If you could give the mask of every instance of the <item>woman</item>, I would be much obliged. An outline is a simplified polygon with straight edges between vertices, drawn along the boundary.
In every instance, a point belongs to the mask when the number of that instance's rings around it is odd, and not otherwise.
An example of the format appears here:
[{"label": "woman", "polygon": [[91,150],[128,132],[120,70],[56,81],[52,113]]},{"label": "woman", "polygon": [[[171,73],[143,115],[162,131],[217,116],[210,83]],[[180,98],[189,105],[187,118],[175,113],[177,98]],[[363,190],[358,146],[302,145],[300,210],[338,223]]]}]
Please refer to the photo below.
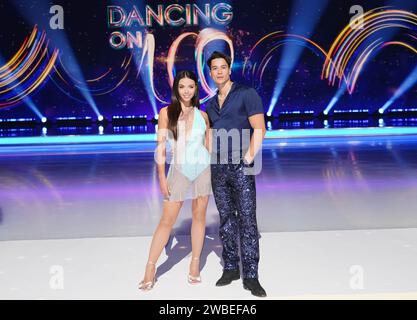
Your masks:
[{"label": "woman", "polygon": [[[196,75],[190,71],[181,71],[175,76],[172,96],[170,105],[161,109],[158,118],[158,126],[156,158],[161,192],[164,197],[163,212],[161,219],[153,236],[144,277],[138,288],[145,291],[152,289],[155,283],[156,263],[163,249],[167,243],[173,226],[176,220],[184,200],[190,198],[192,199],[192,223],[191,232],[192,256],[189,267],[188,282],[192,284],[201,283],[199,260],[205,238],[205,218],[209,195],[211,191],[210,161],[209,148],[210,144],[209,123],[207,114],[200,110],[198,84]],[[165,173],[166,150],[166,140],[168,140],[172,149],[172,158],[167,177]]]}]

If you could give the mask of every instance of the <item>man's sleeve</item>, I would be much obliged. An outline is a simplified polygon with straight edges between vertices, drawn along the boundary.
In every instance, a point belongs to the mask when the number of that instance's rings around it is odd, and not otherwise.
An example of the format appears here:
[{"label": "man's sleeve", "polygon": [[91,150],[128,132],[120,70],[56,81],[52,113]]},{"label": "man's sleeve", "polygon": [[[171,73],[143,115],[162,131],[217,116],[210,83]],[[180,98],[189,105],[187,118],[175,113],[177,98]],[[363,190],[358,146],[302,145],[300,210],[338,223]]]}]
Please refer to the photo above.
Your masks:
[{"label": "man's sleeve", "polygon": [[260,96],[258,94],[255,89],[251,88],[249,88],[246,92],[244,103],[248,117],[249,117],[256,114],[264,114],[264,110]]}]

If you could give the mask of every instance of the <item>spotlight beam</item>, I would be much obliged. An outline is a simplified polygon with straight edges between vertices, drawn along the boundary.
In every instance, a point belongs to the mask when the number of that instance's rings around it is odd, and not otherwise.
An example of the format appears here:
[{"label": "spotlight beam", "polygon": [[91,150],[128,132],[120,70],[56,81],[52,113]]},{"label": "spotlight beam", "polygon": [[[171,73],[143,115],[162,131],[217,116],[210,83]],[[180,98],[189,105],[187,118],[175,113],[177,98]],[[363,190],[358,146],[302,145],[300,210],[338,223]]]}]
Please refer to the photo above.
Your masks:
[{"label": "spotlight beam", "polygon": [[393,96],[378,110],[380,114],[382,114],[400,97],[412,88],[417,82],[417,66],[416,66],[395,92]]},{"label": "spotlight beam", "polygon": [[[67,36],[64,30],[54,30],[50,33],[49,19],[45,19],[45,13],[49,13],[49,5],[47,0],[39,1],[36,6],[33,6],[32,1],[28,0],[15,0],[13,3],[17,9],[22,13],[26,20],[35,25],[39,25],[47,34],[49,39],[53,45],[60,49],[60,52],[66,54],[61,56],[63,60],[66,60],[66,64],[71,73],[82,82],[86,89],[88,87],[86,81]],[[100,114],[98,108],[91,94],[86,90],[79,90],[82,95],[98,117]]]},{"label": "spotlight beam", "polygon": [[347,88],[346,82],[344,80],[335,95],[332,98],[327,106],[323,112],[324,115],[328,115],[331,110],[336,104],[339,100],[342,95],[346,92]]},{"label": "spotlight beam", "polygon": [[[313,32],[328,3],[328,0],[319,0],[312,2],[308,2],[301,0],[296,0],[293,7],[289,25],[293,34],[305,35]],[[293,45],[289,42],[284,47],[278,70],[278,74],[267,114],[269,116],[271,115],[280,96],[287,82],[303,51],[304,47],[297,45]],[[318,14],[312,14],[313,11],[321,12]]]},{"label": "spotlight beam", "polygon": [[[40,119],[44,118],[43,114],[41,113],[33,101],[30,97],[31,96],[27,96],[23,101],[37,116]],[[13,92],[17,94],[23,91],[20,85],[12,89]],[[1,55],[0,58],[0,65],[5,65],[5,60]]]}]

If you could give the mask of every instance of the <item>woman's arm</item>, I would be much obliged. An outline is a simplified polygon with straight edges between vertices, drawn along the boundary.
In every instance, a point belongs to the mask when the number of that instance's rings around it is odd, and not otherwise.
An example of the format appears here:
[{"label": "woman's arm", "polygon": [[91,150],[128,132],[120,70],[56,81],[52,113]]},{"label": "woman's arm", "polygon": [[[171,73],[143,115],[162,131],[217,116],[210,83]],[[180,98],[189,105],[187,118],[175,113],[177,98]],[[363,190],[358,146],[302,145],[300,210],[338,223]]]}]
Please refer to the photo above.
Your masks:
[{"label": "woman's arm", "polygon": [[210,122],[207,113],[203,111],[201,111],[206,124],[205,141],[205,146],[206,148],[209,152],[210,154],[212,151],[212,130],[210,127]]},{"label": "woman's arm", "polygon": [[168,121],[167,112],[166,108],[162,108],[159,113],[158,119],[157,142],[157,152],[156,156],[158,172],[158,175],[160,179],[165,177],[165,173],[166,151],[166,145],[168,125]]}]

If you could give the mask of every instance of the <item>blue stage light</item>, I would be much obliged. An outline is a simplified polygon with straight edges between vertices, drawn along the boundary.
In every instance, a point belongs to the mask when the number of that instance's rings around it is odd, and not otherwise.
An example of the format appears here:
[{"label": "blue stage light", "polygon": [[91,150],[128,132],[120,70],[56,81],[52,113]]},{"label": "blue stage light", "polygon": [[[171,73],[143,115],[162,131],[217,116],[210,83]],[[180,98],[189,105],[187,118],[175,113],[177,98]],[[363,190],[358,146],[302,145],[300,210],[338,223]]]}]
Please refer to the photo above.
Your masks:
[{"label": "blue stage light", "polygon": [[384,127],[385,125],[385,123],[383,119],[381,117],[378,121],[379,128],[380,127]]},{"label": "blue stage light", "polygon": [[[304,138],[323,137],[327,138],[336,137],[371,136],[411,135],[417,135],[417,127],[368,127],[364,128],[341,128],[311,129],[290,129],[286,130],[282,129],[270,131],[267,131],[265,138],[267,144],[269,139],[296,138]],[[128,134],[124,135],[78,135],[56,136],[28,137],[5,137],[1,139],[2,145],[40,144],[52,144],[95,143],[140,142],[149,142],[156,143],[156,134]],[[79,128],[72,128],[75,130]],[[65,130],[68,132],[72,130]]]},{"label": "blue stage light", "polygon": [[[328,3],[328,0],[318,0],[309,2],[301,0],[296,0],[293,5],[292,12],[289,24],[292,33],[299,35],[311,35],[321,16]],[[293,70],[297,63],[305,47],[299,45],[295,45],[290,42],[284,46],[282,55],[279,66],[279,70],[277,76],[276,84],[274,88],[272,97],[268,108],[267,115],[271,115]]]},{"label": "blue stage light", "polygon": [[[43,117],[42,113],[40,112],[38,108],[33,101],[30,96],[27,96],[26,98],[22,100],[40,119],[44,118]],[[18,93],[22,91],[23,91],[20,85],[16,85],[16,87],[12,89],[13,92]],[[0,65],[4,68],[6,64],[4,59],[0,54]]]},{"label": "blue stage light", "polygon": [[416,84],[417,80],[417,68],[416,66],[395,92],[393,96],[379,109],[379,113],[384,113],[384,111],[390,107],[395,101],[405,93],[408,91]]},{"label": "blue stage light", "polygon": [[40,29],[45,31],[52,45],[65,52],[65,55],[61,55],[62,60],[64,61],[67,67],[71,72],[74,78],[78,79],[82,84],[82,86],[77,86],[79,91],[96,114],[98,116],[100,113],[96,104],[88,88],[85,78],[69,40],[64,30],[51,30],[49,23],[49,19],[45,19],[45,13],[49,12],[49,5],[48,1],[38,1],[34,6],[31,1],[26,1],[26,3],[22,3],[22,1],[13,1],[13,3],[16,7],[31,24],[35,25],[39,25]]}]

